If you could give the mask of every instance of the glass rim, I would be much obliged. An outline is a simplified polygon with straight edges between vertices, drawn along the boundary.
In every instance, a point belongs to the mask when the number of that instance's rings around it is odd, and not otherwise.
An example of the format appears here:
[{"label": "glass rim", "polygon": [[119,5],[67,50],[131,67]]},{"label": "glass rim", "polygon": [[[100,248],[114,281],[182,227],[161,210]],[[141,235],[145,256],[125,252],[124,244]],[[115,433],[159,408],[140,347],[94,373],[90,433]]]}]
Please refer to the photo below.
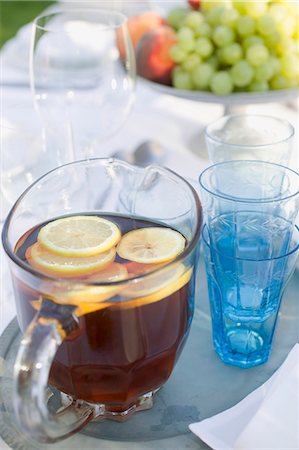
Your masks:
[{"label": "glass rim", "polygon": [[[52,29],[48,26],[39,24],[40,19],[50,18],[51,16],[66,15],[66,16],[78,13],[91,13],[92,18],[96,15],[104,16],[117,17],[120,19],[119,23],[115,24],[106,25],[99,29],[99,33],[108,29],[116,29],[126,24],[128,20],[126,15],[118,11],[111,9],[97,8],[93,7],[89,8],[84,7],[74,8],[68,10],[61,7],[57,6],[51,11],[42,13],[36,17],[33,21],[33,25],[36,29],[52,33],[57,33],[70,34],[70,32],[63,30],[58,30]],[[86,21],[88,20],[83,18],[82,21]]]},{"label": "glass rim", "polygon": [[[218,163],[211,165],[202,171],[198,179],[201,188],[213,196],[228,201],[233,202],[253,204],[258,203],[262,204],[279,202],[288,200],[299,195],[299,173],[292,169],[288,167],[284,166],[280,164],[270,162],[258,160],[232,160]],[[239,197],[227,196],[224,194],[213,192],[213,190],[208,188],[203,181],[203,177],[210,171],[220,166],[237,164],[235,163],[250,164],[257,163],[260,165],[275,166],[281,168],[285,170],[285,172],[290,172],[295,175],[298,179],[298,189],[293,193],[284,197],[263,199],[251,198],[243,198]]]},{"label": "glass rim", "polygon": [[[279,118],[280,117],[270,115],[262,114],[250,114],[243,113],[239,114],[234,114],[222,116],[205,127],[204,133],[207,138],[217,143],[224,144],[230,147],[236,148],[236,147],[240,148],[241,147],[245,149],[248,148],[265,148],[280,144],[292,138],[295,134],[295,128],[288,120]],[[215,138],[211,133],[210,128],[215,125],[219,122],[224,119],[233,119],[238,117],[243,118],[250,117],[263,118],[270,119],[276,122],[283,123],[289,130],[289,135],[283,139],[279,139],[270,143],[262,144],[243,144],[227,143],[219,138]]]},{"label": "glass rim", "polygon": [[[290,256],[296,253],[299,249],[299,238],[298,241],[296,245],[293,249],[286,253],[286,254],[270,258],[253,259],[249,258],[243,258],[235,256],[227,256],[225,255],[221,252],[216,249],[215,250],[218,254],[222,255],[226,258],[231,260],[242,261],[254,262],[258,263],[259,262],[274,261],[289,257]],[[211,247],[210,242],[208,242],[204,234],[206,233],[209,235],[207,224],[206,223],[203,225],[202,234],[202,238],[204,242],[205,245],[211,249]],[[299,234],[299,226],[295,225],[294,226],[294,230],[297,230],[298,236]]]},{"label": "glass rim", "polygon": [[154,270],[147,273],[140,274],[123,280],[107,282],[92,282],[84,279],[80,280],[73,278],[66,278],[48,275],[41,272],[28,264],[16,255],[11,248],[8,238],[8,232],[15,213],[21,202],[32,189],[41,181],[49,177],[54,173],[69,166],[79,166],[85,164],[110,162],[111,163],[116,161],[126,167],[141,171],[145,169],[115,158],[108,157],[106,158],[90,158],[87,160],[81,160],[68,163],[54,168],[44,174],[32,183],[18,198],[10,210],[4,222],[2,232],[2,244],[6,254],[16,265],[37,278],[45,280],[49,282],[54,282],[64,283],[69,285],[100,286],[112,286],[125,284],[149,277],[162,271],[167,268],[184,260],[195,248],[200,239],[203,219],[201,203],[197,193],[191,184],[178,174],[172,170],[159,165],[152,165],[146,167],[158,167],[163,169],[163,171],[179,179],[181,183],[188,187],[193,197],[197,213],[197,224],[192,238],[183,251],[174,259],[166,263]]}]

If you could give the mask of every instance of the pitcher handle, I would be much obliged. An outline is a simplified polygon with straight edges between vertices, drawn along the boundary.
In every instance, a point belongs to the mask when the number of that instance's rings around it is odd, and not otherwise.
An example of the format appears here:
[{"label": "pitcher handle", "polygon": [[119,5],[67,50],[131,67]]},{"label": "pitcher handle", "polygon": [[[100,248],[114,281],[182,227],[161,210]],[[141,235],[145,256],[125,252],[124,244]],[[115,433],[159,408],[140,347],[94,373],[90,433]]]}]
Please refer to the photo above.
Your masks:
[{"label": "pitcher handle", "polygon": [[81,429],[97,415],[96,407],[81,400],[79,407],[72,403],[57,413],[51,412],[47,405],[47,385],[51,366],[57,350],[65,338],[73,331],[78,328],[78,320],[74,314],[76,307],[72,305],[64,305],[58,304],[47,298],[43,298],[40,310],[27,329],[21,342],[14,367],[13,386],[13,405],[17,420],[23,431],[32,438],[40,442],[53,443],[69,436]]}]

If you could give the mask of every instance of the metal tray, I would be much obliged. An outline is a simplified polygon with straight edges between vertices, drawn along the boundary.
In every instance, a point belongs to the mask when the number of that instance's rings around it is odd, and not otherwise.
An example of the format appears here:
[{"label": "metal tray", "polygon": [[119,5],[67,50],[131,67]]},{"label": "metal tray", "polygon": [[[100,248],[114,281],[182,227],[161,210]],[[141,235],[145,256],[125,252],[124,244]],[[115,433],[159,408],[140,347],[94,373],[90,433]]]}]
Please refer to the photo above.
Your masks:
[{"label": "metal tray", "polygon": [[194,450],[210,448],[191,433],[188,428],[189,424],[214,415],[234,405],[267,380],[281,364],[292,347],[299,339],[299,307],[298,303],[299,271],[295,272],[286,290],[273,343],[273,350],[268,363],[251,369],[243,369],[223,364],[214,351],[212,342],[207,290],[203,261],[200,260],[197,283],[196,309],[189,338],[185,348],[171,377],[164,387],[156,394],[154,406],[151,410],[140,412],[131,417],[128,422],[120,423],[107,421],[91,423],[80,433],[66,440],[53,445],[37,444],[29,440],[17,429],[10,402],[11,380],[12,367],[21,337],[16,318],[9,324],[0,339],[0,434],[4,441],[14,450],[72,449],[137,450]]}]

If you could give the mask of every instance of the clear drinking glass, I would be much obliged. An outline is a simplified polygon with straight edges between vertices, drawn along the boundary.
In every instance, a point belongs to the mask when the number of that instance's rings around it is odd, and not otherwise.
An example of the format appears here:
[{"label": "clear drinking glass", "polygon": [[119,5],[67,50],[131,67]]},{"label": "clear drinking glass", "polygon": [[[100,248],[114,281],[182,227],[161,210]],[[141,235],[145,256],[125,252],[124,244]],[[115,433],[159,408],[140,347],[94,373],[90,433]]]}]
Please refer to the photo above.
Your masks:
[{"label": "clear drinking glass", "polygon": [[257,160],[266,161],[288,166],[292,153],[294,141],[294,127],[287,121],[279,118],[263,115],[241,114],[225,116],[207,126],[205,130],[205,137],[210,161],[214,164],[231,160]]},{"label": "clear drinking glass", "polygon": [[[24,335],[14,368],[14,390],[12,399],[17,419],[24,431],[34,439],[45,442],[54,442],[75,432],[91,420],[105,418],[123,421],[136,411],[152,407],[153,395],[164,384],[170,375],[187,339],[194,310],[195,269],[202,218],[201,206],[197,195],[189,183],[171,171],[157,166],[141,169],[114,159],[92,159],[59,167],[41,178],[21,196],[9,214],[3,228],[3,246],[9,258],[14,287],[18,321]],[[177,257],[169,262],[141,272],[129,263],[128,276],[120,280],[101,281],[82,277],[65,278],[46,274],[28,263],[27,252],[32,252],[32,243],[36,238],[37,227],[57,217],[79,215],[103,215],[119,225],[122,233],[141,226],[166,226],[181,232],[186,239],[186,247]],[[61,401],[47,407],[47,401],[52,396],[46,390],[48,382],[58,390]],[[122,265],[124,260],[115,258]]]},{"label": "clear drinking glass", "polygon": [[42,117],[49,147],[60,154],[58,164],[93,156],[105,156],[101,144],[103,140],[118,131],[125,121],[133,105],[135,88],[135,58],[127,26],[127,19],[122,13],[105,9],[86,9],[64,8],[38,17],[34,20],[30,56],[30,69],[31,83],[38,109]]},{"label": "clear drinking glass", "polygon": [[294,269],[298,250],[298,229],[295,224],[299,209],[299,174],[283,166],[259,161],[232,161],[214,165],[205,170],[200,177],[200,181],[206,225],[203,238],[212,318],[215,349],[223,361],[243,367],[250,367],[267,361],[280,304],[284,289]]},{"label": "clear drinking glass", "polygon": [[1,173],[0,188],[1,194],[0,221],[4,220],[14,202],[29,185],[52,167],[51,161],[51,157],[46,150],[42,132],[42,127],[34,110],[33,106],[24,102],[11,105],[2,105],[0,124],[1,156]]}]

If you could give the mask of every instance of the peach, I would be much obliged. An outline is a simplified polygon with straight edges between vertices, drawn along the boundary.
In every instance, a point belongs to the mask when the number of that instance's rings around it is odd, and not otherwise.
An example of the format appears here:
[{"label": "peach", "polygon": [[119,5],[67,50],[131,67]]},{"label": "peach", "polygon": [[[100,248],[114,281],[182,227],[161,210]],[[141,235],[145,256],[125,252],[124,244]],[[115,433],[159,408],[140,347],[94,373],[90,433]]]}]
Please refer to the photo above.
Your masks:
[{"label": "peach", "polygon": [[136,52],[137,71],[139,75],[147,79],[164,84],[171,84],[171,74],[172,70],[175,66],[174,62],[171,58],[169,53],[170,49],[177,41],[176,34],[173,29],[168,26],[163,26],[145,33],[139,42]]},{"label": "peach", "polygon": [[197,10],[199,10],[200,6],[200,0],[188,0],[188,3],[192,9]]},{"label": "peach", "polygon": [[[138,15],[129,17],[128,20],[128,29],[134,49],[137,47],[139,41],[146,32],[156,28],[166,23],[164,19],[157,13],[153,11],[149,11]],[[124,50],[123,37],[120,30],[117,35],[117,41],[119,50],[121,55],[124,55]]]},{"label": "peach", "polygon": [[133,16],[128,19],[128,27],[130,35],[132,40],[133,46],[136,49],[139,41],[145,33],[162,25],[165,24],[165,20],[157,13],[153,11],[149,11],[144,13],[137,16]]}]

